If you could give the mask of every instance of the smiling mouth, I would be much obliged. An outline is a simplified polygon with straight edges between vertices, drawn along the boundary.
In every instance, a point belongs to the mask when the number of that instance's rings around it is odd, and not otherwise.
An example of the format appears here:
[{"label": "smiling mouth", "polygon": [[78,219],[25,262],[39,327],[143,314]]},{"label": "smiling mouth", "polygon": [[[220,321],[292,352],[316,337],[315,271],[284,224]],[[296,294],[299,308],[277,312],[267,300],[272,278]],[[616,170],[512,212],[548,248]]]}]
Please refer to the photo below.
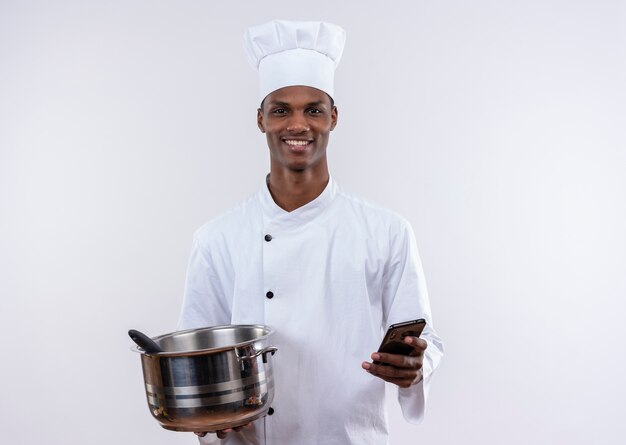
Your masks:
[{"label": "smiling mouth", "polygon": [[313,141],[305,140],[292,140],[284,139],[283,142],[284,142],[288,145],[295,147],[303,147],[311,143]]},{"label": "smiling mouth", "polygon": [[288,139],[283,139],[283,142],[288,146],[288,150],[292,153],[297,155],[306,153],[309,151],[308,148],[309,145],[312,145],[312,140]]}]

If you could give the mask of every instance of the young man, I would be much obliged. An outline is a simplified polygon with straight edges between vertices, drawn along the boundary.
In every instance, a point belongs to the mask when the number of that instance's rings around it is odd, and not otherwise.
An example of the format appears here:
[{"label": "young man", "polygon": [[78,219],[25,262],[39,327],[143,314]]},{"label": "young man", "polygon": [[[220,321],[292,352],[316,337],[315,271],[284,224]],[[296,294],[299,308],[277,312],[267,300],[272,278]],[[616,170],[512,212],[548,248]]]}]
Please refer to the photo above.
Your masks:
[{"label": "young man", "polygon": [[[340,27],[328,23],[274,21],[248,30],[243,41],[251,62],[259,72],[261,89],[257,125],[265,133],[270,154],[270,172],[259,192],[230,211],[205,224],[195,233],[179,329],[229,324],[266,324],[277,330],[271,341],[280,350],[273,358],[275,389],[272,414],[236,431],[226,430],[200,438],[204,444],[221,439],[228,444],[387,444],[385,407],[385,380],[398,386],[398,400],[407,421],[416,422],[422,419],[430,378],[442,355],[442,343],[433,331],[427,292],[412,230],[404,219],[342,190],[329,175],[326,152],[330,133],[337,125],[338,111],[333,102],[333,75],[343,50],[345,34]],[[421,337],[406,337],[404,341],[413,348],[411,355],[375,354],[384,330],[391,324],[424,317],[428,324]]]}]

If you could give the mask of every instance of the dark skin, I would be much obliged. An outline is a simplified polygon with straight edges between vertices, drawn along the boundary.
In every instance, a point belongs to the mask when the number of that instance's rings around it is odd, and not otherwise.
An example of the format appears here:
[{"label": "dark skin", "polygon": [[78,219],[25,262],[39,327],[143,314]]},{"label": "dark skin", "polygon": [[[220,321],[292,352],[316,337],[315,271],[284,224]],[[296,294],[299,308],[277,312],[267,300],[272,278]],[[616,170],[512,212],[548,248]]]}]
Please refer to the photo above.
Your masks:
[{"label": "dark skin", "polygon": [[[269,189],[276,204],[285,210],[290,212],[312,201],[320,195],[328,183],[330,178],[327,161],[327,147],[330,133],[336,127],[338,112],[331,99],[325,92],[311,87],[301,86],[290,86],[272,92],[264,100],[257,112],[257,125],[261,132],[265,133],[270,153]],[[421,381],[424,352],[427,345],[425,340],[407,336],[404,341],[414,348],[409,356],[374,352],[370,357],[387,365],[378,365],[368,362],[362,362],[362,368],[375,376],[405,389]],[[218,438],[223,438],[231,431],[252,426],[248,424],[242,427],[217,431]],[[202,436],[207,433],[195,433]]]},{"label": "dark skin", "polygon": [[270,153],[270,167],[269,188],[275,202],[286,211],[290,212],[310,202],[322,193],[329,180],[329,175],[326,151],[330,133],[336,126],[338,113],[329,96],[322,91],[314,88],[301,86],[293,86],[279,89],[268,95],[257,112],[257,125],[261,132],[265,133]]},{"label": "dark skin", "polygon": [[375,364],[370,362],[363,362],[362,367],[370,373],[386,381],[397,385],[402,388],[407,388],[420,382],[423,376],[422,371],[424,353],[427,347],[427,342],[417,337],[406,336],[404,342],[412,346],[413,350],[408,356],[396,354],[382,353],[376,352],[371,354],[372,359],[388,365]]}]

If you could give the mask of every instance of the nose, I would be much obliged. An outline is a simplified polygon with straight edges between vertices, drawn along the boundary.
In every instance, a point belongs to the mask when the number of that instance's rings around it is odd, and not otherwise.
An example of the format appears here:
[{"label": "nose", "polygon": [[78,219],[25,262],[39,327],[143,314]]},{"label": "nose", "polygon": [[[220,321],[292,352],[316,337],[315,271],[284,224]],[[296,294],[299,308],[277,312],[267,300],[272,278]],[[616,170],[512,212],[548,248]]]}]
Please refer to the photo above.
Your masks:
[{"label": "nose", "polygon": [[305,116],[301,115],[295,112],[294,114],[290,119],[287,126],[287,131],[294,134],[298,134],[308,132],[310,128]]}]

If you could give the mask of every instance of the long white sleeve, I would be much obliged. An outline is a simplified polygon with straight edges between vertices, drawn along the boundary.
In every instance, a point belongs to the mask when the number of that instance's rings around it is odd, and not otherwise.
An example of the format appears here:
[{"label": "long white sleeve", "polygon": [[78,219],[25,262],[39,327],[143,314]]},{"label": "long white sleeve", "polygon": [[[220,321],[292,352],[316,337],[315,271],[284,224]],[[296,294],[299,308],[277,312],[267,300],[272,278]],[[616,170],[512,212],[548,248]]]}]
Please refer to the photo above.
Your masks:
[{"label": "long white sleeve", "polygon": [[403,225],[396,233],[392,234],[390,242],[390,259],[385,272],[385,284],[383,292],[384,314],[387,326],[412,319],[424,318],[427,324],[421,336],[428,344],[425,354],[423,368],[423,379],[420,383],[409,388],[398,388],[398,399],[405,419],[412,423],[419,423],[423,418],[432,375],[438,365],[443,353],[443,342],[434,331],[426,283],[413,232],[409,224],[405,220]]}]

